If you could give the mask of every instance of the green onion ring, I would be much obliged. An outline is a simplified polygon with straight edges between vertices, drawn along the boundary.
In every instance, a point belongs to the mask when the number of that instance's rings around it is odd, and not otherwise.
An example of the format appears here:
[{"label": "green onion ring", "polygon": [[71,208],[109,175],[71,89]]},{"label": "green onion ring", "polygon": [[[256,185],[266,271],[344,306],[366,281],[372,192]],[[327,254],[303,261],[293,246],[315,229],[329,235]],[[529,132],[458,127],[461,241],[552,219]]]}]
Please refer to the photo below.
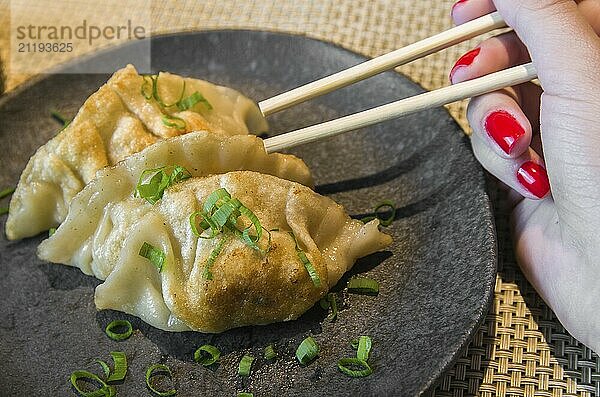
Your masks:
[{"label": "green onion ring", "polygon": [[180,130],[185,130],[187,126],[185,120],[179,117],[175,116],[167,115],[163,115],[161,118],[163,125]]},{"label": "green onion ring", "polygon": [[194,356],[194,360],[204,366],[209,366],[215,363],[220,357],[220,351],[214,346],[206,344],[200,347],[195,351]]},{"label": "green onion ring", "polygon": [[240,361],[239,363],[238,370],[238,375],[245,377],[249,376],[251,369],[252,364],[254,360],[254,357],[248,355],[244,355]]},{"label": "green onion ring", "polygon": [[161,250],[155,247],[148,242],[144,242],[141,247],[138,253],[141,256],[149,260],[152,265],[156,267],[159,273],[162,271],[166,257],[166,254]]},{"label": "green onion ring", "polygon": [[296,351],[296,357],[301,364],[306,365],[312,361],[318,356],[320,349],[313,337],[308,337],[303,340],[299,346]]},{"label": "green onion ring", "polygon": [[369,355],[372,345],[372,339],[368,336],[360,336],[358,341],[357,354],[357,358],[360,360],[367,362],[369,357]]},{"label": "green onion ring", "polygon": [[[132,325],[129,321],[125,320],[114,320],[105,327],[105,333],[112,339],[116,341],[124,340],[128,338],[132,335],[133,331]],[[125,327],[127,331],[120,333],[114,332],[113,330],[119,327]]]},{"label": "green onion ring", "polygon": [[303,264],[309,275],[315,287],[321,287],[321,281],[319,276],[316,270],[304,251],[299,248],[298,242],[293,232],[288,232],[295,242],[296,252],[299,258]]},{"label": "green onion ring", "polygon": [[[76,390],[80,396],[85,397],[107,397],[114,396],[114,388],[108,385],[101,379],[96,375],[87,371],[81,370],[77,370],[72,373],[70,377],[70,381],[72,385]],[[86,392],[78,387],[77,380],[85,380],[99,383],[101,386],[100,388],[93,391]]]},{"label": "green onion ring", "polygon": [[102,360],[98,359],[94,361],[99,364],[102,368],[104,373],[107,378],[110,376],[110,368],[107,363]]},{"label": "green onion ring", "polygon": [[204,269],[203,273],[203,277],[211,281],[213,278],[211,270],[213,265],[228,239],[228,236],[223,236],[216,246],[210,254]]},{"label": "green onion ring", "polygon": [[14,187],[8,187],[10,188],[6,188],[0,191],[0,199],[4,198],[14,193],[15,189]]},{"label": "green onion ring", "polygon": [[277,354],[274,349],[273,345],[269,345],[265,347],[264,352],[264,358],[267,360],[272,360],[276,358],[277,356]]},{"label": "green onion ring", "polygon": [[[365,377],[370,375],[373,371],[366,361],[355,358],[343,358],[338,361],[337,365],[340,371],[347,375],[351,377]],[[353,367],[358,367],[363,369],[355,370],[350,368]]]},{"label": "green onion ring", "polygon": [[124,352],[114,351],[110,353],[114,363],[114,368],[112,374],[107,378],[107,382],[120,381],[124,379],[126,375],[128,367],[126,356]]},{"label": "green onion ring", "polygon": [[353,277],[348,283],[347,287],[349,292],[361,294],[373,295],[377,295],[379,291],[379,283],[375,280],[365,277]]},{"label": "green onion ring", "polygon": [[170,389],[166,391],[162,391],[156,390],[153,385],[152,387],[151,380],[152,377],[161,374],[159,373],[164,373],[168,374],[168,377],[172,379],[172,373],[169,367],[163,364],[154,364],[147,369],[145,375],[146,384],[150,391],[151,391],[157,395],[163,397],[172,396],[177,393],[176,389]]}]

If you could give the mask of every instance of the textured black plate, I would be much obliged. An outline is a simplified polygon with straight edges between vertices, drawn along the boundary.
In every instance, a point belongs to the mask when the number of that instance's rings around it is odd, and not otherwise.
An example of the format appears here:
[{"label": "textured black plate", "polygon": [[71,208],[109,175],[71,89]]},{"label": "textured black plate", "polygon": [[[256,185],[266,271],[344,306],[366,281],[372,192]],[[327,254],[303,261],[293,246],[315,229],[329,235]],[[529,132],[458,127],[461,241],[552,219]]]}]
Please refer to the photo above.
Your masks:
[{"label": "textured black plate", "polygon": [[[496,269],[495,236],[489,201],[485,191],[483,174],[458,126],[444,109],[436,109],[295,149],[314,171],[319,193],[331,196],[355,216],[365,215],[379,201],[392,198],[399,208],[394,224],[386,230],[395,238],[390,250],[362,259],[334,289],[343,303],[337,322],[325,321],[326,314],[318,305],[296,321],[268,326],[247,327],[216,335],[189,332],[176,334],[159,331],[132,317],[110,311],[96,312],[92,294],[99,281],[81,274],[78,269],[40,262],[34,253],[43,236],[16,242],[0,241],[0,362],[4,363],[0,376],[2,396],[71,395],[68,377],[74,369],[100,370],[94,358],[109,360],[110,350],[126,351],[130,365],[127,378],[117,389],[120,396],[145,396],[144,369],[154,362],[165,362],[172,368],[179,396],[233,396],[240,391],[253,391],[255,396],[416,395],[432,387],[437,377],[452,363],[484,317],[491,299]],[[363,61],[363,57],[327,43],[291,35],[243,31],[221,31],[165,36],[152,39],[153,69],[195,76],[235,88],[259,100]],[[15,184],[30,155],[56,132],[58,125],[48,116],[54,108],[71,117],[86,98],[107,79],[107,75],[54,75],[38,79],[0,100],[0,135],[4,150],[0,179],[1,186]],[[422,90],[403,76],[389,72],[270,117],[273,133],[291,130],[415,94]],[[336,369],[338,358],[354,356],[349,341],[361,335],[370,335],[375,343],[370,361],[375,373],[366,379],[350,379]],[[350,274],[366,274],[382,284],[379,297],[348,295],[343,289]],[[107,339],[102,329],[111,319],[128,318],[140,331],[124,343]],[[311,334],[321,346],[320,358],[305,368],[299,365],[293,356],[298,343]],[[212,343],[224,352],[218,367],[209,370],[193,362],[192,356],[197,345]],[[79,62],[74,66],[104,58],[125,66],[135,43]],[[257,357],[250,378],[237,377],[237,362],[246,352]],[[262,349],[273,342],[280,358],[272,364],[262,360]]]}]

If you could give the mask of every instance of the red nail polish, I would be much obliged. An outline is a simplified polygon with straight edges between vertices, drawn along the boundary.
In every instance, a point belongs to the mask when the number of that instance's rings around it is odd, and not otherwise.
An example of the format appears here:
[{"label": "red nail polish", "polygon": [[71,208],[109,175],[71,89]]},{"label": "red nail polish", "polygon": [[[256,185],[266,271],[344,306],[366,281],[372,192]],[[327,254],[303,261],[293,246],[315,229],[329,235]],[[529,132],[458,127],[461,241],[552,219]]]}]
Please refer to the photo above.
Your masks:
[{"label": "red nail polish", "polygon": [[452,83],[454,73],[460,68],[470,66],[474,61],[479,54],[482,49],[478,47],[468,52],[458,59],[458,60],[453,67],[450,73],[450,80]]},{"label": "red nail polish", "polygon": [[500,146],[505,153],[510,154],[519,138],[525,135],[525,130],[515,118],[509,113],[503,110],[492,112],[487,116],[484,123],[484,127],[489,136]]},{"label": "red nail polish", "polygon": [[468,0],[459,0],[457,1],[456,1],[454,5],[453,4],[451,12],[453,12],[455,7],[460,4],[465,2]]},{"label": "red nail polish", "polygon": [[538,198],[542,198],[549,192],[550,188],[547,172],[544,167],[531,161],[524,162],[517,172],[517,178],[522,185],[530,192]]}]

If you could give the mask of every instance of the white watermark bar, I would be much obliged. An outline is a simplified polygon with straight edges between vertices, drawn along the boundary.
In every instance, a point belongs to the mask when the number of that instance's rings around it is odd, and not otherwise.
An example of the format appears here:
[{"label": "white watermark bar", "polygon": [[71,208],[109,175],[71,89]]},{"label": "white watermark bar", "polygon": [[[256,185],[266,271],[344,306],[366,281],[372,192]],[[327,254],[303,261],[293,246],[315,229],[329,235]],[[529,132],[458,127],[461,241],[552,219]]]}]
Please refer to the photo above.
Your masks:
[{"label": "white watermark bar", "polygon": [[[40,73],[44,72],[77,73],[111,73],[129,63],[134,64],[140,73],[149,73],[151,68],[151,48],[150,44],[151,24],[151,2],[146,0],[56,0],[50,1],[28,0],[11,0],[10,5],[11,20],[9,65],[11,73]],[[119,51],[111,51],[111,55],[105,54],[104,49],[121,46]]]}]

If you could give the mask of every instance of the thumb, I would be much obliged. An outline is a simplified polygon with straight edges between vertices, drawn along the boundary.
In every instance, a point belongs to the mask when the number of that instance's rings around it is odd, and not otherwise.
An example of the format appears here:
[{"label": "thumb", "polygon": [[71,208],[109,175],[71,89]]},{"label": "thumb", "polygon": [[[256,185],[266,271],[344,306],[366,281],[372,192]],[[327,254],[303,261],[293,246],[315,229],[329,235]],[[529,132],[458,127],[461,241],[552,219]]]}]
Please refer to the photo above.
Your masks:
[{"label": "thumb", "polygon": [[542,140],[545,160],[559,219],[572,241],[584,247],[589,243],[588,239],[600,231],[600,156],[600,40],[572,0],[494,0],[497,9],[526,45],[537,68],[540,82],[544,90],[540,118]]}]

